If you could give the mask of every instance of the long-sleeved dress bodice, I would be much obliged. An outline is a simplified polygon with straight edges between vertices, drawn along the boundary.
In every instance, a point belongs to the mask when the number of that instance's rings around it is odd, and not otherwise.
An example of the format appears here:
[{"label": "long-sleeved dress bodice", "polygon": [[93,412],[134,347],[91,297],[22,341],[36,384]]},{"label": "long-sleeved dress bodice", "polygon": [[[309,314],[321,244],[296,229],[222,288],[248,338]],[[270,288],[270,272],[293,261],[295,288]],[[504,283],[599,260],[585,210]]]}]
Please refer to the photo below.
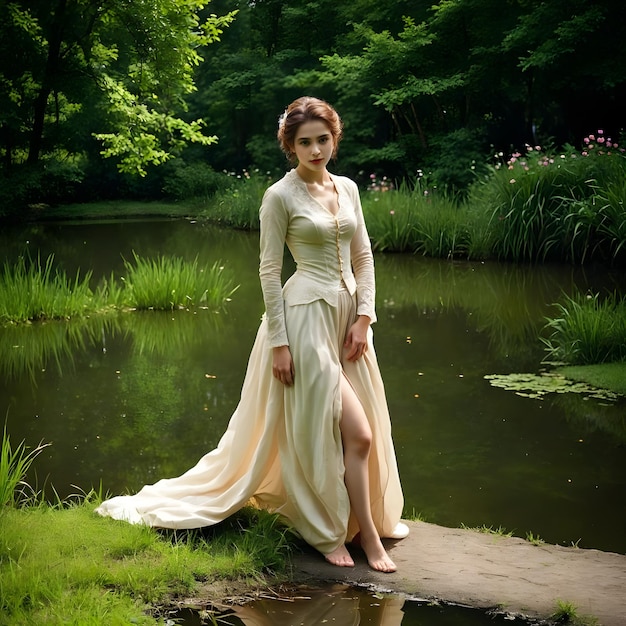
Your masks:
[{"label": "long-sleeved dress bodice", "polygon": [[[335,216],[309,193],[305,182],[292,170],[265,192],[260,212],[261,227],[259,272],[266,308],[271,346],[289,345],[289,340],[285,329],[284,305],[294,306],[324,299],[330,306],[337,307],[339,288],[345,287],[351,295],[357,293],[357,315],[366,315],[375,322],[375,284],[373,259],[356,184],[348,178],[330,175],[338,194],[339,208]],[[296,262],[296,270],[282,288],[281,273],[285,242]]]}]

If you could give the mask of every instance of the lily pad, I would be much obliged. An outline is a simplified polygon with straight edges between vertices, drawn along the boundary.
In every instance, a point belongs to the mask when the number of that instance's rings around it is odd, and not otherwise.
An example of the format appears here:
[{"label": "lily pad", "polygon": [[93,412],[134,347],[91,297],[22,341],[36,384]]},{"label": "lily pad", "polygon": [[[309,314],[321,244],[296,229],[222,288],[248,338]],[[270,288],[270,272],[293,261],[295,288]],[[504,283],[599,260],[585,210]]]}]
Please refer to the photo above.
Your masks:
[{"label": "lily pad", "polygon": [[585,394],[589,397],[603,400],[616,401],[619,395],[611,391],[594,387],[585,383],[572,380],[551,371],[537,374],[529,373],[514,373],[506,375],[493,374],[484,376],[492,386],[512,391],[523,397],[534,398],[542,398],[549,393],[578,393]]}]

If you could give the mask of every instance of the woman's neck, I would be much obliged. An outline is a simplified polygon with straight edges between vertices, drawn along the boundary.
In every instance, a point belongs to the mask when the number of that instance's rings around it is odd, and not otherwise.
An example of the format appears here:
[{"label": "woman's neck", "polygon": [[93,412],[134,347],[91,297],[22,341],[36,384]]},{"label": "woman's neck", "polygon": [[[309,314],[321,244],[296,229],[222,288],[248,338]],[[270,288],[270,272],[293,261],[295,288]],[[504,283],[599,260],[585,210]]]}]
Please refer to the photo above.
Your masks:
[{"label": "woman's neck", "polygon": [[298,175],[305,183],[310,184],[317,184],[322,185],[327,182],[331,180],[330,175],[327,169],[325,168],[322,170],[317,171],[313,171],[305,167],[299,165],[294,169]]}]

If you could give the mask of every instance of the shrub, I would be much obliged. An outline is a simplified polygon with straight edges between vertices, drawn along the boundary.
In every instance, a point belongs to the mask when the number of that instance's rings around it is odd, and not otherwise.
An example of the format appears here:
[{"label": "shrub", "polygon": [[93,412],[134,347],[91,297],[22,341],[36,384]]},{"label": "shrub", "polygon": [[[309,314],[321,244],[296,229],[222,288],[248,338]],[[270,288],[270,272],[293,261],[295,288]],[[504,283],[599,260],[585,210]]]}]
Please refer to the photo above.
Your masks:
[{"label": "shrub", "polygon": [[164,177],[163,188],[165,195],[176,200],[181,200],[193,198],[207,198],[212,196],[217,192],[227,187],[229,181],[225,174],[216,172],[208,165],[202,162],[186,163],[181,159],[177,159],[166,165],[167,171]]}]

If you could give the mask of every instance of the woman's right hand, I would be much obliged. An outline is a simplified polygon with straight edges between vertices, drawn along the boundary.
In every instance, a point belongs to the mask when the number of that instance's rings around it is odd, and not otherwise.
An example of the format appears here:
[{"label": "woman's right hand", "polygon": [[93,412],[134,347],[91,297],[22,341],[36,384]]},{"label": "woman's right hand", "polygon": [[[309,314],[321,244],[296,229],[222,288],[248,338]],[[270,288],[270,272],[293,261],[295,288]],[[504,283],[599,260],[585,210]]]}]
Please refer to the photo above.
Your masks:
[{"label": "woman's right hand", "polygon": [[289,346],[286,345],[273,348],[273,373],[274,377],[287,386],[292,386],[295,375],[294,365]]}]

